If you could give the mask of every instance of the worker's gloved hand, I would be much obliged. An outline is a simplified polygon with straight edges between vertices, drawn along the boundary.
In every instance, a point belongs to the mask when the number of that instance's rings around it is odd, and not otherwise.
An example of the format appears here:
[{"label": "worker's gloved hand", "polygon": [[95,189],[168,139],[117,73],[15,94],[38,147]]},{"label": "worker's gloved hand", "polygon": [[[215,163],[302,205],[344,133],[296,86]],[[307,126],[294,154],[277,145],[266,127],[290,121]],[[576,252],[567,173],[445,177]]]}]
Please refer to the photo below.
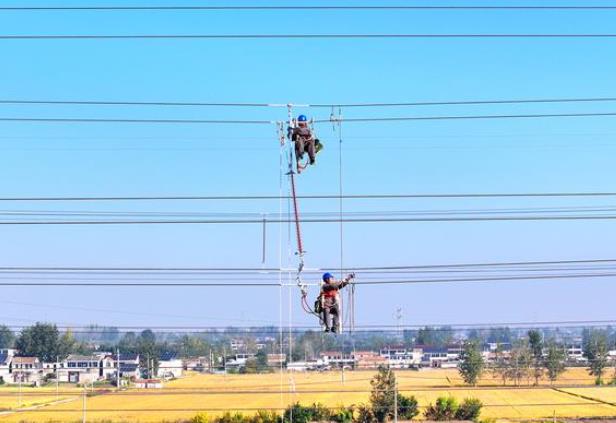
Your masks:
[{"label": "worker's gloved hand", "polygon": [[349,275],[348,273],[347,280],[351,281],[351,280],[355,279],[355,273],[350,273]]}]

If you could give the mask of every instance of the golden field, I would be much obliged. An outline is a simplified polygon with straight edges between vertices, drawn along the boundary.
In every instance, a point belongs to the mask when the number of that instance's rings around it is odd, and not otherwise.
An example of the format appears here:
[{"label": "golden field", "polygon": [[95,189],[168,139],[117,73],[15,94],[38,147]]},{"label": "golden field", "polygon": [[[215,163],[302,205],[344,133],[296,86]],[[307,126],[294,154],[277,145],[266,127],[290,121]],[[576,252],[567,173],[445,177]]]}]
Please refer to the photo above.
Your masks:
[{"label": "golden field", "polygon": [[[318,402],[331,407],[344,406],[368,402],[371,381],[374,371],[345,372],[344,381],[340,372],[251,375],[208,375],[194,374],[168,383],[160,390],[132,390],[117,392],[108,392],[87,398],[87,420],[91,422],[102,421],[160,422],[189,418],[200,412],[220,414],[225,410],[239,410],[251,415],[258,409],[281,409],[290,403],[298,401],[304,404]],[[397,375],[400,391],[405,395],[415,395],[423,408],[439,396],[452,395],[460,400],[470,397],[478,398],[485,404],[481,417],[516,420],[539,418],[616,416],[616,406],[593,400],[616,402],[616,389],[591,387],[593,380],[584,369],[568,369],[557,384],[568,392],[560,392],[550,388],[546,381],[540,388],[518,387],[494,387],[501,382],[487,375],[476,389],[463,387],[456,369],[440,370],[398,371]],[[65,404],[51,405],[33,410],[0,415],[0,422],[60,422],[82,421],[82,400],[78,389],[62,387],[61,397],[76,399]],[[29,401],[38,403],[55,400],[55,388],[38,388],[41,397],[23,397]],[[12,401],[14,408],[16,392],[14,388],[0,388],[0,401]],[[590,385],[587,387],[563,388],[568,385]],[[571,394],[582,394],[585,399]]]}]

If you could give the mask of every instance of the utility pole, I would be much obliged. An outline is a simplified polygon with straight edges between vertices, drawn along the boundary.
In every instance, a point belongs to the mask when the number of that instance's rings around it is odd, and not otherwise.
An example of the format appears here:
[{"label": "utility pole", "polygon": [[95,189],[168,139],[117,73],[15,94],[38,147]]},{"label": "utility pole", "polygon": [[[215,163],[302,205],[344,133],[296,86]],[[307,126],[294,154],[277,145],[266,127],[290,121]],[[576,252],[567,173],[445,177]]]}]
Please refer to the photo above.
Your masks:
[{"label": "utility pole", "polygon": [[396,379],[394,386],[394,423],[397,423],[398,421],[398,383]]},{"label": "utility pole", "polygon": [[86,423],[86,406],[87,388],[87,384],[84,384],[83,397],[83,403],[82,407],[83,411],[82,418],[82,423]]},{"label": "utility pole", "polygon": [[[23,406],[22,405],[22,387],[23,371],[19,373],[19,407]],[[23,367],[23,360],[21,366]]]},{"label": "utility pole", "polygon": [[120,387],[120,351],[118,347],[116,350],[116,380],[117,388],[119,391]]},{"label": "utility pole", "polygon": [[56,382],[56,401],[60,400],[59,399],[59,356],[57,356],[56,359]]}]

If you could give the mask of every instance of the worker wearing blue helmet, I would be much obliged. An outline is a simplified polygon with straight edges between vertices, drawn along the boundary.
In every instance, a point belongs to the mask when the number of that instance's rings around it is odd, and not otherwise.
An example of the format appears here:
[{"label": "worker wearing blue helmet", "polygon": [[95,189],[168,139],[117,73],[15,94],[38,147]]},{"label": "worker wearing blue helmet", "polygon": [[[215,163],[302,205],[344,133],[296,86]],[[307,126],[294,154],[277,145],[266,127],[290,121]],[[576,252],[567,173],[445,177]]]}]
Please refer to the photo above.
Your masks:
[{"label": "worker wearing blue helmet", "polygon": [[316,154],[320,148],[320,141],[314,137],[314,135],[308,124],[308,118],[304,115],[299,115],[297,119],[297,125],[289,131],[291,140],[295,143],[295,153],[297,164],[297,172],[300,173],[307,166],[300,163],[303,158],[306,151],[309,157],[309,164],[314,165],[316,158]]},{"label": "worker wearing blue helmet", "polygon": [[346,278],[341,281],[336,281],[334,277],[331,273],[328,272],[323,274],[322,278],[323,282],[319,299],[321,304],[322,320],[325,327],[325,332],[338,332],[340,323],[340,309],[339,290],[351,283],[355,276],[353,273],[349,274]]}]

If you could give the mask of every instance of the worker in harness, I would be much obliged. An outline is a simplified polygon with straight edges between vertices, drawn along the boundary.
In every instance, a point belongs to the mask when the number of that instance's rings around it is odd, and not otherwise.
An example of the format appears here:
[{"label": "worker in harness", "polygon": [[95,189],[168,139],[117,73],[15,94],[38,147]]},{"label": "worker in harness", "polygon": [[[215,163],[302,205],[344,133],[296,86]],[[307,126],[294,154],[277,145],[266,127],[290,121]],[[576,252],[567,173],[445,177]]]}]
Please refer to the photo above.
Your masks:
[{"label": "worker in harness", "polygon": [[325,332],[338,332],[340,321],[340,307],[339,290],[350,284],[355,277],[353,273],[349,274],[346,278],[341,281],[336,281],[334,277],[331,273],[325,273],[322,277],[323,283],[319,297],[322,315],[322,321],[325,327]]},{"label": "worker in harness", "polygon": [[306,151],[308,154],[310,165],[314,165],[316,158],[316,154],[321,150],[322,146],[319,140],[315,138],[312,131],[308,125],[308,121],[306,115],[299,115],[297,119],[297,126],[293,128],[289,128],[290,138],[295,144],[295,152],[297,169],[298,175],[308,164],[302,165],[301,162]]}]

